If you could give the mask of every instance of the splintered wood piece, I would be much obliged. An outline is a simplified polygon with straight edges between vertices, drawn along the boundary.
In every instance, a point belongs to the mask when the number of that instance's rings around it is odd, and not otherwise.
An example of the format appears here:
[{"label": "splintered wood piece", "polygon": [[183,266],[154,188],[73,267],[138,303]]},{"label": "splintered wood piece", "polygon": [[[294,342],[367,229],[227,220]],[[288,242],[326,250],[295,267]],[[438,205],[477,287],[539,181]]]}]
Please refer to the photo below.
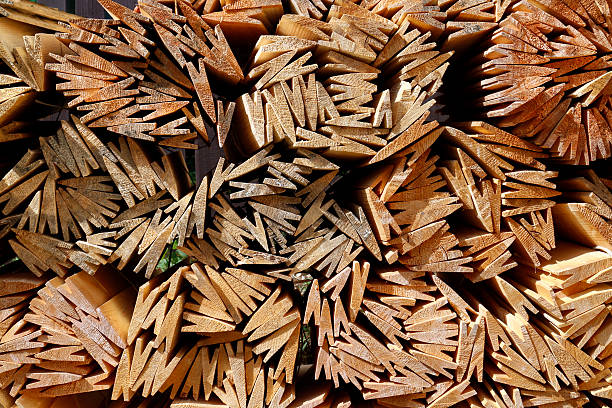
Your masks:
[{"label": "splintered wood piece", "polygon": [[591,247],[599,246],[608,249],[612,248],[612,237],[609,225],[598,215],[585,204],[581,203],[567,203],[559,205],[559,208],[553,207],[553,216],[557,222],[556,225],[565,234],[571,234],[574,240]]},{"label": "splintered wood piece", "polygon": [[140,23],[146,23],[150,20],[142,15],[134,12],[128,8],[111,0],[101,0],[100,3],[109,14],[115,19],[120,20],[133,30],[142,35],[146,35],[146,30]]},{"label": "splintered wood piece", "polygon": [[220,148],[222,148],[229,133],[236,104],[235,102],[228,102],[227,107],[225,108],[222,100],[217,100],[217,115],[216,122],[217,126],[218,142]]},{"label": "splintered wood piece", "polygon": [[125,77],[128,75],[111,62],[105,59],[77,44],[73,42],[69,46],[71,50],[75,52],[76,55],[66,55],[67,59],[83,65],[90,66],[98,70],[120,77]]},{"label": "splintered wood piece", "polygon": [[351,273],[350,290],[349,315],[351,322],[355,321],[362,302],[370,267],[370,263],[365,262],[362,267],[357,261],[353,261]]},{"label": "splintered wood piece", "polygon": [[11,214],[13,210],[32,195],[36,189],[40,187],[47,177],[49,173],[49,169],[34,176],[10,191],[0,196],[0,203],[7,202],[2,211],[5,216]]},{"label": "splintered wood piece", "polygon": [[198,61],[199,67],[199,73],[192,63],[187,63],[187,69],[199,99],[201,105],[208,116],[213,123],[217,123],[217,118],[215,102],[209,84],[204,64],[204,60],[200,58]]}]

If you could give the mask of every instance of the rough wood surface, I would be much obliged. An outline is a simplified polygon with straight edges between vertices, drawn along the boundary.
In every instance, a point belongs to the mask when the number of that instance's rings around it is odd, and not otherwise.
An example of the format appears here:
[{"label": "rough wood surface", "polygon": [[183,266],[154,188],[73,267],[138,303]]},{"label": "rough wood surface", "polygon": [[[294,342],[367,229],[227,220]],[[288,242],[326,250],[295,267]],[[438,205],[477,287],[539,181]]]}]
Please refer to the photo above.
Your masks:
[{"label": "rough wood surface", "polygon": [[[607,406],[612,398],[611,366],[612,238],[612,177],[608,168],[610,12],[608,2],[559,0],[406,2],[325,0],[139,0],[136,5],[98,0],[110,19],[74,16],[19,0],[0,0],[7,34],[0,37],[0,130],[10,135],[0,141],[0,185],[0,405],[8,407],[69,407],[348,408],[351,404],[390,407],[526,407]],[[47,94],[56,97],[65,114],[43,126],[30,104]],[[194,184],[183,150],[203,148],[210,163],[199,163],[200,177]],[[464,74],[463,84],[448,83]]]},{"label": "rough wood surface", "polygon": [[45,64],[51,61],[50,54],[64,55],[71,52],[54,35],[54,31],[66,31],[65,27],[57,22],[67,22],[73,15],[27,1],[15,0],[0,3],[0,30],[2,34],[0,41],[0,143],[20,141],[34,136],[37,130],[33,123],[36,118],[42,118],[58,110],[61,100],[54,95],[43,93],[54,89],[53,74],[45,70]]}]

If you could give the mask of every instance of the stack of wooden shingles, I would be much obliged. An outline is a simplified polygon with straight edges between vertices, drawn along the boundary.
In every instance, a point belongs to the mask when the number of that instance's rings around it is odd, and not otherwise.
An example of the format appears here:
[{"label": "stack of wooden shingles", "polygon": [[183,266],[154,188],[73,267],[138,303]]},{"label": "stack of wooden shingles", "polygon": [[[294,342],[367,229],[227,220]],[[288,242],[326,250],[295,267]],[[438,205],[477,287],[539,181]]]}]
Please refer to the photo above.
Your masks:
[{"label": "stack of wooden shingles", "polygon": [[[57,85],[83,115],[51,137],[41,138],[41,152],[30,151],[2,181],[5,225],[18,227],[11,245],[30,269],[41,275],[50,268],[63,278],[74,263],[91,274],[111,261],[152,277],[164,249],[174,241],[201,263],[153,279],[141,286],[126,337],[116,336],[105,324],[101,307],[124,293],[84,294],[99,277],[80,272],[66,279],[54,278],[29,302],[41,280],[7,294],[7,323],[27,317],[0,340],[7,371],[1,384],[31,394],[61,394],[111,386],[113,366],[117,366],[113,397],[128,399],[169,391],[179,407],[226,405],[238,408],[270,406],[346,404],[346,398],[319,388],[296,398],[293,383],[302,322],[317,327],[314,378],[351,384],[384,406],[523,405],[583,404],[609,394],[608,254],[554,240],[552,214],[563,224],[580,226],[569,238],[609,249],[610,182],[589,173],[585,179],[565,179],[558,183],[567,203],[554,206],[555,186],[549,179],[557,176],[542,165],[546,148],[477,121],[444,128],[427,119],[451,53],[440,53],[428,37],[408,25],[433,26],[435,11],[406,4],[332,2],[290,3],[300,15],[283,15],[278,1],[176,2],[174,9],[154,0],[139,1],[139,13],[107,0],[100,1],[115,20],[74,20],[61,38],[72,52],[47,66],[66,82]],[[196,190],[190,185],[182,158],[134,141],[139,138],[174,147],[190,147],[197,133],[207,140],[210,125],[216,125],[219,144],[229,157],[250,156],[238,165],[221,160]],[[441,5],[460,21],[472,14],[499,21],[506,6],[497,3]],[[244,76],[225,35],[233,39],[259,36]],[[303,317],[289,293],[294,280],[312,280]],[[38,354],[55,356],[62,347],[81,347],[81,363],[47,363]],[[224,92],[218,82],[253,85],[234,101],[224,102],[213,91]],[[514,27],[539,9],[522,2],[514,8]],[[546,125],[528,108],[519,116],[530,130]],[[586,87],[572,97],[599,98],[602,79]],[[107,136],[105,130],[128,137],[104,144],[85,124]],[[583,30],[561,39],[568,47]],[[13,362],[22,355],[28,358],[27,369]],[[448,217],[462,206],[461,223]],[[478,284],[455,285],[464,275]],[[590,130],[600,124],[594,112]],[[558,113],[552,98],[546,106]],[[466,219],[473,228],[458,228]],[[443,276],[431,272],[461,272]]]},{"label": "stack of wooden shingles", "polygon": [[[449,54],[435,59],[434,43],[425,43],[425,37],[405,26],[398,27],[358,6],[336,1],[331,7],[328,22],[288,15],[281,17],[277,32],[285,37],[266,37],[257,44],[252,59],[254,66],[245,77],[256,81],[255,90],[240,97],[237,102],[231,136],[224,146],[228,152],[248,154],[271,143],[283,141],[291,147],[316,149],[339,164],[361,159],[382,173],[373,179],[361,202],[373,228],[389,229],[390,221],[383,204],[373,190],[398,202],[397,210],[406,210],[396,220],[398,238],[384,243],[394,247],[384,253],[389,263],[413,249],[406,262],[412,262],[413,271],[400,266],[370,270],[370,263],[357,259],[349,266],[315,276],[309,292],[304,320],[318,326],[315,378],[324,377],[339,386],[341,381],[351,383],[364,392],[364,397],[394,406],[425,398],[433,406],[447,406],[473,395],[468,380],[457,383],[439,380],[439,376],[454,377],[448,372],[457,368],[452,356],[458,343],[452,339],[459,331],[455,313],[448,308],[447,288],[440,280],[424,272],[447,269],[468,272],[472,269],[460,266],[470,260],[453,248],[459,243],[448,231],[444,216],[460,208],[447,193],[435,193],[445,182],[433,174],[436,157],[428,158],[429,149],[442,131],[436,122],[427,122],[428,110],[434,102],[428,99],[437,91]],[[412,194],[438,210],[417,219],[418,209],[400,207]],[[302,221],[326,201],[317,191],[309,201],[315,200]],[[382,71],[388,80],[381,92],[374,82]],[[475,352],[472,372],[482,365],[482,352]],[[334,225],[350,227],[337,210]],[[403,154],[391,164],[376,165],[399,152]],[[360,235],[346,228],[346,236]],[[407,347],[407,339],[416,339],[412,347]],[[412,314],[407,309],[413,306],[419,311]],[[305,266],[301,260],[292,270]],[[320,251],[309,250],[307,257]],[[317,64],[307,65],[310,58]],[[318,67],[316,75],[309,73]],[[327,185],[333,176],[321,184]]]},{"label": "stack of wooden shingles", "polygon": [[[454,300],[451,289],[436,276],[399,267],[379,268],[370,272],[370,264],[353,262],[349,285],[344,284],[339,276],[326,281],[314,280],[309,292],[304,319],[305,324],[313,318],[318,331],[317,343],[319,347],[316,359],[315,378],[323,377],[334,382],[335,387],[340,387],[340,380],[351,383],[362,391],[364,399],[374,399],[383,406],[401,407],[407,402],[437,407],[453,405],[475,394],[470,386],[471,372],[482,372],[484,349],[467,352],[470,359],[462,361],[455,360],[458,342],[452,338],[460,332],[456,314],[450,307]],[[347,317],[341,307],[344,299],[348,299],[350,307]],[[470,374],[464,378],[458,374],[456,382],[454,372],[460,368]],[[360,290],[359,283],[366,280],[368,284]],[[330,304],[334,305],[333,318]]]},{"label": "stack of wooden shingles", "polygon": [[161,145],[182,148],[197,148],[191,141],[199,135],[208,142],[208,136],[205,123],[225,123],[223,103],[214,99],[206,71],[234,86],[244,77],[219,24],[213,30],[190,5],[179,1],[181,15],[174,14],[172,9],[153,0],[139,2],[140,14],[110,0],[100,2],[116,20],[77,19],[70,22],[69,33],[60,37],[75,55],[52,55],[58,63],[47,64],[47,69],[55,71],[60,79],[67,80],[56,87],[70,98],[69,106],[83,112],[80,119],[90,127],[149,141],[159,140]]},{"label": "stack of wooden shingles", "polygon": [[[275,278],[241,269],[228,269],[221,273],[206,265],[194,264],[190,267],[184,267],[169,275],[160,275],[141,286],[127,334],[127,344],[118,367],[113,392],[113,399],[123,397],[127,402],[137,393],[147,397],[169,390],[170,399],[190,397],[194,400],[221,401],[225,406],[240,407],[287,407],[295,398],[293,383],[294,365],[297,357],[300,326],[299,312],[288,295],[280,285],[273,292]],[[176,404],[188,404],[189,398]]]},{"label": "stack of wooden shingles", "polygon": [[[67,50],[55,37],[53,32],[66,30],[61,24],[76,16],[23,0],[0,3],[0,29],[2,36],[0,43],[0,142],[7,142],[31,137],[33,133],[32,114],[41,117],[54,111],[47,105],[38,104],[35,110],[28,109],[40,95],[39,92],[51,91],[55,88],[52,74],[44,70],[44,64],[50,61],[49,53],[63,54]],[[45,97],[47,103],[58,103],[59,98]]]},{"label": "stack of wooden shingles", "polygon": [[489,118],[497,125],[550,151],[550,155],[563,163],[588,164],[592,161],[611,156],[612,131],[610,127],[610,69],[609,54],[612,50],[609,5],[593,1],[587,1],[569,4],[561,1],[547,0],[540,3],[522,1],[514,5],[477,58],[478,65],[468,73],[479,80],[474,84],[479,93],[477,103],[483,116]]},{"label": "stack of wooden shingles", "polygon": [[472,383],[479,396],[468,401],[484,404],[503,401],[506,406],[520,404],[527,406],[551,404],[566,404],[581,406],[598,398],[610,399],[610,325],[612,321],[608,307],[612,297],[609,275],[612,264],[612,257],[607,253],[561,240],[551,254],[551,261],[545,261],[538,267],[524,263],[502,275],[496,276],[477,285],[451,285],[459,290],[447,296],[449,301],[462,319],[458,342],[457,365],[471,365],[476,350],[491,349],[484,365],[484,376],[479,372],[478,384]]},{"label": "stack of wooden shingles", "polygon": [[[380,70],[370,65],[395,26],[383,18],[375,19],[375,37],[367,36],[365,24],[366,11],[350,3],[336,2],[330,13],[330,22],[325,22],[295,15],[284,15],[278,25],[276,35],[261,37],[254,49],[246,79],[255,81],[253,92],[242,95],[237,101],[233,130],[246,134],[238,140],[240,152],[246,154],[273,142],[286,141],[291,147],[323,150],[326,156],[344,161],[371,157],[386,143],[380,136],[387,132],[370,121],[375,108],[367,106],[373,99],[377,87],[373,82]],[[386,108],[384,97],[378,115],[383,118]]]},{"label": "stack of wooden shingles", "polygon": [[125,280],[118,279],[114,268],[100,268],[94,276],[82,271],[65,279],[57,277],[46,281],[40,279],[26,278],[20,274],[4,278],[3,292],[14,292],[13,298],[28,296],[28,292],[34,290],[44,284],[26,308],[21,305],[3,308],[3,313],[8,313],[13,309],[18,311],[10,317],[12,324],[5,328],[0,343],[0,352],[2,356],[2,386],[8,387],[10,396],[30,394],[30,397],[52,397],[107,389],[112,386],[114,368],[119,362],[119,356],[126,345],[127,333],[134,303],[135,291]]},{"label": "stack of wooden shingles", "polygon": [[365,7],[380,15],[384,16],[399,25],[409,22],[411,26],[417,27],[421,32],[430,33],[432,39],[440,45],[440,49],[445,52],[450,51],[461,53],[475,45],[489,34],[498,24],[507,12],[508,7],[512,4],[511,0],[484,1],[480,0],[457,1],[453,0],[440,0],[432,2],[405,0],[367,0],[360,3]]},{"label": "stack of wooden shingles", "polygon": [[[448,51],[461,52],[468,49],[497,27],[497,23],[503,18],[513,1],[507,0],[490,1],[474,0],[465,1],[441,0],[434,2],[428,2],[408,0],[365,0],[357,3],[362,7],[386,18],[399,26],[409,23],[413,27],[429,36],[439,44],[444,52]],[[291,0],[289,3],[292,13],[321,20],[331,8],[333,1],[311,0]]]},{"label": "stack of wooden shingles", "polygon": [[[611,323],[609,305],[612,300],[610,281],[612,261],[608,231],[611,198],[608,179],[599,177],[592,169],[577,177],[571,174],[564,175],[556,182],[561,202],[552,207],[552,215],[558,232],[555,247],[548,249],[546,259],[533,258],[519,251],[509,257],[515,264],[503,274],[476,280],[473,274],[466,275],[478,284],[459,283],[458,275],[447,275],[443,281],[434,276],[434,281],[460,319],[456,357],[456,381],[473,376],[471,384],[477,394],[466,401],[475,405],[525,406],[560,405],[581,406],[588,403],[602,404],[611,397],[610,375]],[[461,124],[466,132],[480,142],[508,135],[482,123]],[[485,239],[471,241],[472,248],[483,246],[500,233],[489,233]],[[470,369],[481,362],[483,350],[489,350],[481,371]],[[476,237],[482,233],[470,232],[469,237]],[[447,129],[455,137],[458,129]],[[488,158],[487,165],[498,163]],[[483,155],[483,145],[477,150]],[[532,233],[533,238],[544,235]],[[523,182],[533,181],[529,179],[518,179]]]},{"label": "stack of wooden shingles", "polygon": [[[185,251],[207,265],[217,267],[220,262],[229,261],[232,265],[255,264],[275,266],[278,270],[277,276],[289,280],[295,274],[313,267],[322,273],[329,275],[346,267],[366,247],[374,256],[381,257],[379,248],[360,208],[351,213],[324,192],[338,173],[338,167],[323,157],[307,150],[298,149],[296,157],[288,161],[279,154],[271,154],[271,146],[261,150],[238,166],[230,165],[224,169],[224,160],[220,161],[209,182],[206,176],[203,181],[205,192],[208,184],[208,195],[211,199],[210,207],[216,211],[206,231],[198,231],[187,243]],[[221,187],[226,191],[229,186],[229,196],[222,194]]]},{"label": "stack of wooden shingles", "polygon": [[[164,154],[156,149],[145,150],[133,139],[118,138],[117,143],[104,144],[74,116],[74,126],[65,121],[56,135],[40,138],[41,151],[30,150],[1,180],[4,223],[14,228],[14,235],[9,242],[14,251],[33,273],[39,276],[50,269],[63,278],[73,265],[94,274],[98,266],[117,261],[119,270],[130,264],[136,272],[146,269],[146,277],[152,276],[167,244],[179,236],[184,237],[189,227],[193,228],[204,219],[204,213],[190,217],[194,194],[181,153]],[[156,213],[150,218],[142,217],[151,212]],[[135,253],[143,254],[137,260]],[[162,220],[162,214],[168,215]]]},{"label": "stack of wooden shingles", "polygon": [[516,257],[526,258],[535,265],[539,265],[542,259],[550,259],[549,251],[556,246],[551,208],[556,204],[552,198],[561,195],[549,179],[557,176],[557,172],[547,171],[540,159],[547,156],[539,147],[483,122],[469,122],[446,128],[442,135],[440,152],[446,160],[441,163],[440,170],[450,189],[462,203],[461,222],[453,222],[456,234],[465,253],[473,258],[474,273],[467,275],[470,280],[476,282],[488,279],[516,266]]}]

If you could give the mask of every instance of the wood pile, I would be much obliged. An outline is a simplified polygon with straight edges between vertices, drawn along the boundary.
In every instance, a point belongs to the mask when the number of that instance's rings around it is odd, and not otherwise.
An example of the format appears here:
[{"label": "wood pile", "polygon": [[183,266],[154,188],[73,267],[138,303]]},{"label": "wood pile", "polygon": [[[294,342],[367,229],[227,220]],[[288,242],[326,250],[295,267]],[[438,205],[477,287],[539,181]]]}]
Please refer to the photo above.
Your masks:
[{"label": "wood pile", "polygon": [[50,114],[58,110],[56,105],[62,102],[55,95],[55,84],[52,73],[45,70],[45,64],[52,61],[49,57],[51,53],[62,55],[68,50],[55,36],[54,32],[67,30],[64,25],[76,16],[24,0],[5,0],[0,3],[0,31],[3,35],[0,39],[0,142],[14,141],[34,136],[37,130],[33,129],[33,120]]},{"label": "wood pile", "polygon": [[[108,381],[119,361],[118,357],[126,342],[135,296],[134,289],[124,280],[118,279],[113,268],[99,268],[94,276],[81,271],[65,279],[57,277],[48,280],[24,308],[11,316],[13,323],[3,335],[2,353],[12,354],[13,362],[3,362],[3,387],[10,387],[9,394],[14,397],[19,393],[42,397],[51,397],[76,394],[111,388],[113,381]],[[28,292],[42,283],[40,277],[29,283],[22,275],[10,275],[14,283],[14,293],[27,298]]]},{"label": "wood pile", "polygon": [[[0,24],[35,25],[56,34],[16,31],[0,41],[0,55],[12,74],[1,75],[7,111],[28,115],[25,133],[9,115],[6,141],[25,138],[27,150],[14,151],[0,177],[0,405],[8,407],[46,407],[309,408],[347,408],[352,404],[391,407],[541,407],[608,406],[612,397],[612,177],[606,166],[612,147],[609,112],[610,9],[608,3],[592,0],[455,1],[447,2],[312,0],[139,0],[134,10],[111,0],[99,0],[110,20],[71,16],[22,1],[0,0],[11,20],[0,19]],[[61,92],[64,118],[42,126],[38,113],[20,107],[53,91]],[[222,154],[196,184],[185,151],[216,144]],[[462,100],[460,110],[456,101],[442,108],[439,98]],[[448,79],[466,74],[463,83],[448,86]]]},{"label": "wood pile", "polygon": [[473,57],[469,73],[474,80],[476,103],[485,117],[498,126],[543,148],[562,163],[587,165],[592,161],[608,158],[612,155],[610,145],[612,132],[610,128],[610,53],[612,49],[609,30],[609,5],[594,1],[567,3],[560,1],[531,2],[526,0],[514,4],[479,54]]}]

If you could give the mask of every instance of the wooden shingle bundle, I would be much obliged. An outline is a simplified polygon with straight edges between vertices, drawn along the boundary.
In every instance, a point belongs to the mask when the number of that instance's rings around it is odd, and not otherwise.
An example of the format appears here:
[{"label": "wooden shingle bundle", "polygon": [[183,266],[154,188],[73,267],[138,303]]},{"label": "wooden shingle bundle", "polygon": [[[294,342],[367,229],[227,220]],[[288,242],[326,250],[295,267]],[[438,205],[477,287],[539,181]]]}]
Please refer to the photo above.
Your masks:
[{"label": "wooden shingle bundle", "polygon": [[[179,153],[163,154],[159,149],[145,149],[134,139],[119,138],[116,142],[105,144],[74,115],[71,122],[64,121],[55,135],[40,138],[40,150],[29,150],[2,179],[2,210],[7,226],[13,228],[9,243],[15,252],[34,274],[40,276],[50,269],[63,278],[74,265],[93,274],[99,266],[114,262],[122,270],[131,260],[134,273],[144,270],[145,277],[151,277],[167,243],[180,235],[184,237],[188,224],[179,220],[189,217],[192,208],[188,204],[194,193],[185,195],[191,186],[183,158]],[[132,256],[137,253],[143,254],[137,261]],[[142,216],[153,212],[150,219]]]},{"label": "wooden shingle bundle", "polygon": [[[99,268],[94,276],[82,271],[64,279],[57,277],[48,280],[21,312],[21,318],[13,322],[1,338],[3,388],[9,387],[9,393],[13,398],[20,394],[38,398],[55,397],[107,389],[112,386],[113,373],[126,342],[135,296],[134,289],[124,280],[118,278],[113,268]],[[18,279],[19,275],[12,275],[14,286],[22,290],[39,285],[45,281],[31,282]]]},{"label": "wooden shingle bundle", "polygon": [[208,76],[213,75],[232,86],[243,79],[243,74],[224,35],[220,25],[209,26],[191,5],[182,2],[181,14],[175,14],[171,8],[157,1],[145,2],[139,6],[141,13],[137,13],[111,0],[100,3],[116,20],[71,19],[67,33],[58,36],[70,50],[69,55],[50,54],[56,61],[45,65],[47,69],[56,73],[60,82],[56,87],[69,99],[68,106],[76,108],[83,123],[93,128],[101,128],[112,133],[149,141],[160,140],[160,145],[181,148],[197,148],[191,141],[199,135],[208,142],[208,136],[205,123],[217,123],[218,119],[222,121],[223,109],[217,114],[217,100],[213,97]]},{"label": "wooden shingle bundle", "polygon": [[[237,212],[220,193],[209,204],[216,212],[204,240],[193,237],[190,249],[186,252],[207,263],[212,263],[206,257],[211,255],[209,248],[213,248],[212,255],[233,265],[273,265],[279,268],[278,275],[290,280],[295,274],[307,271],[312,268],[328,276],[338,272],[344,268],[364,250],[376,257],[381,258],[379,247],[360,207],[350,210],[342,206],[333,196],[328,196],[326,190],[338,172],[337,167],[322,157],[308,152],[305,157],[299,157],[299,153],[290,163],[279,160],[272,160],[260,170],[262,179],[246,182],[233,180],[233,175],[245,170],[239,166],[229,172],[230,199],[240,206],[241,202],[247,205]],[[216,187],[214,177],[210,181],[211,189]],[[242,179],[251,178],[253,174],[245,174]],[[240,166],[254,163],[249,160]],[[254,159],[260,158],[264,154],[257,154]],[[266,170],[266,174],[261,174],[261,170]]]},{"label": "wooden shingle bundle", "polygon": [[[315,378],[331,379],[337,388],[341,382],[351,383],[360,390],[366,400],[374,399],[383,406],[400,407],[407,401],[424,399],[432,406],[451,406],[475,394],[468,382],[472,371],[482,372],[483,350],[475,353],[468,371],[466,366],[459,366],[452,356],[458,353],[456,337],[459,332],[458,314],[451,308],[453,297],[449,297],[448,288],[437,276],[419,272],[414,272],[402,267],[370,270],[370,264],[355,261],[350,269],[346,270],[347,277],[341,280],[339,275],[329,280],[313,281],[308,297],[304,319],[307,324],[312,318],[319,332],[317,342],[319,349],[316,359]],[[465,380],[457,372],[457,384],[453,380],[458,369],[470,373]],[[348,313],[344,310],[343,301],[346,297],[350,300]],[[366,319],[356,319],[361,313]],[[365,286],[359,286],[360,282],[366,282]]]},{"label": "wooden shingle bundle", "polygon": [[127,334],[127,347],[122,353],[113,388],[113,399],[120,398],[128,402],[136,393],[146,397],[169,390],[170,398],[212,399],[233,406],[281,406],[286,406],[294,400],[293,372],[298,348],[299,326],[299,314],[290,297],[279,287],[273,290],[275,279],[241,269],[233,269],[220,273],[206,265],[194,264],[190,267],[182,267],[169,276],[161,275],[142,285],[139,290],[132,319]]},{"label": "wooden shingle bundle", "polygon": [[[452,53],[440,54],[424,34],[406,24],[399,27],[391,22],[364,9],[339,0],[333,5],[327,22],[293,15],[284,15],[278,24],[277,35],[260,37],[251,55],[245,79],[255,81],[251,91],[240,96],[236,102],[233,132],[237,134],[225,147],[227,154],[236,151],[243,155],[274,142],[283,141],[291,147],[321,150],[326,157],[349,161],[369,159],[368,164],[380,162],[411,146],[416,155],[433,143],[439,132],[436,121],[428,120],[429,110],[435,102],[432,97],[441,85],[441,78],[448,66],[448,59]],[[384,86],[377,86],[377,81],[382,82]]]},{"label": "wooden shingle bundle", "polygon": [[43,117],[57,111],[61,100],[50,94],[40,94],[43,92],[52,91],[55,85],[52,73],[45,70],[45,64],[50,61],[50,53],[63,55],[68,49],[54,36],[54,32],[64,30],[63,23],[76,16],[24,0],[12,0],[0,3],[0,31],[3,35],[0,39],[0,142],[9,142],[33,137],[41,129],[33,124],[34,119]]},{"label": "wooden shingle bundle", "polygon": [[440,170],[451,190],[462,202],[461,214],[466,222],[462,225],[457,225],[457,235],[465,254],[470,254],[478,263],[473,274],[469,275],[470,280],[479,281],[488,279],[516,266],[515,257],[526,257],[537,266],[544,259],[550,259],[549,251],[555,247],[555,233],[552,212],[555,203],[554,198],[561,194],[551,180],[559,173],[548,170],[542,160],[548,157],[541,148],[502,130],[482,122],[469,122],[446,128],[442,135],[443,160]]},{"label": "wooden shingle bundle", "polygon": [[560,1],[546,1],[541,3],[522,1],[512,5],[511,10],[493,34],[490,41],[474,61],[478,61],[471,72],[479,89],[477,103],[484,116],[500,127],[543,148],[563,163],[587,165],[594,160],[610,158],[610,91],[609,54],[611,50],[609,18],[609,4],[595,1],[572,3]]},{"label": "wooden shingle bundle", "polygon": [[472,350],[472,357],[468,351],[462,361],[471,364],[474,350],[489,349],[484,365],[484,382],[474,386],[480,401],[522,401],[523,405],[563,403],[573,406],[582,406],[590,401],[610,397],[608,357],[611,340],[609,330],[610,318],[607,306],[610,288],[605,277],[609,272],[611,259],[610,254],[562,240],[551,253],[551,259],[537,267],[524,263],[504,274],[485,281],[481,286],[466,285],[453,295],[457,312],[466,311],[465,331],[459,335],[459,348],[466,347]]}]

